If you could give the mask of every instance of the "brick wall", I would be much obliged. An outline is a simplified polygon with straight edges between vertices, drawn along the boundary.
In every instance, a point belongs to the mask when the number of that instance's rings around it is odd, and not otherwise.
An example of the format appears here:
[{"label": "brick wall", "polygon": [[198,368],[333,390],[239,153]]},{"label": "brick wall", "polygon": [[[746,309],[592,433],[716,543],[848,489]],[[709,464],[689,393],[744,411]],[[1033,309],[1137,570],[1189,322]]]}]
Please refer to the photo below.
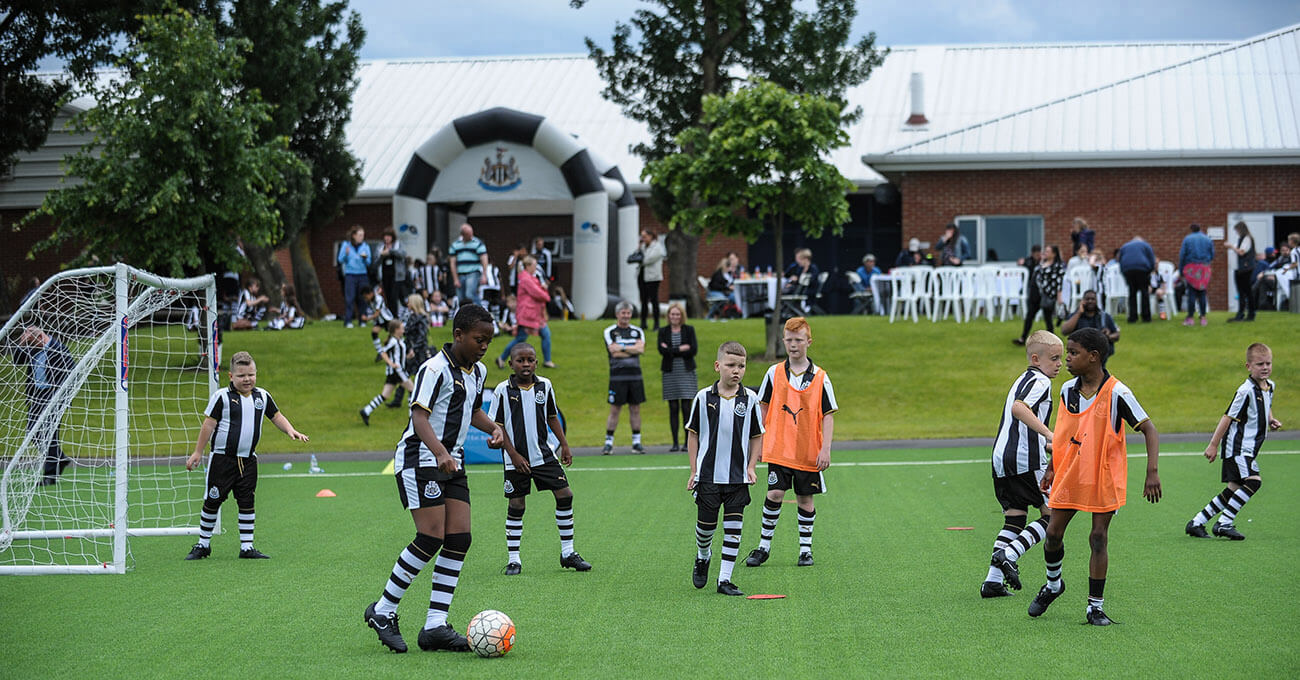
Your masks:
[{"label": "brick wall", "polygon": [[[945,224],[958,215],[1042,215],[1046,244],[1060,245],[1068,258],[1070,227],[1074,216],[1084,217],[1095,232],[1098,249],[1107,254],[1135,236],[1141,236],[1152,244],[1158,258],[1177,262],[1178,249],[1192,222],[1207,226],[1225,226],[1229,212],[1300,212],[1300,166],[1240,166],[1224,167],[1119,168],[910,172],[899,174],[903,211],[903,238],[936,242]],[[1227,308],[1227,259],[1221,244],[1217,241],[1213,281],[1209,290],[1211,307],[1220,311]]]}]

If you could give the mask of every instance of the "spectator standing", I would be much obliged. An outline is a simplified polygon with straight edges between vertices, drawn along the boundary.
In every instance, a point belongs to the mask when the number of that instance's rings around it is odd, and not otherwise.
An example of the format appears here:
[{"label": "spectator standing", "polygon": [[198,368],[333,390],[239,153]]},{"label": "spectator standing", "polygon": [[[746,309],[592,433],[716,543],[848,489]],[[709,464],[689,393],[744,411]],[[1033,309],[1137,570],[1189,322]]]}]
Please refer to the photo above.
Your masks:
[{"label": "spectator standing", "polygon": [[660,326],[658,301],[660,284],[663,279],[663,261],[666,257],[666,250],[660,239],[648,230],[642,230],[636,251],[629,257],[629,261],[637,264],[637,278],[640,301],[640,319],[642,329],[648,329],[647,320],[650,311],[653,310],[654,330],[658,330]]},{"label": "spectator standing", "polygon": [[1187,314],[1182,325],[1193,326],[1193,312],[1199,309],[1199,319],[1202,326],[1208,325],[1207,315],[1207,289],[1212,275],[1213,246],[1212,241],[1202,232],[1199,224],[1192,224],[1188,235],[1183,238],[1179,254],[1179,270],[1187,290]]},{"label": "spectator standing", "polygon": [[1235,247],[1229,239],[1224,246],[1238,255],[1237,267],[1233,274],[1238,296],[1238,308],[1237,315],[1228,321],[1253,321],[1255,317],[1255,301],[1251,290],[1255,272],[1257,255],[1254,242],[1244,221],[1239,221],[1233,227],[1238,241]]},{"label": "spectator standing", "polygon": [[533,247],[531,253],[537,261],[539,270],[542,274],[547,282],[554,281],[554,276],[552,268],[553,264],[553,252],[546,247],[544,238],[540,237],[535,237]]},{"label": "spectator standing", "polygon": [[1064,275],[1064,270],[1059,247],[1049,246],[1032,254],[1026,266],[1032,263],[1036,254],[1039,260],[1031,272],[1027,286],[1027,303],[1025,309],[1025,318],[1021,337],[1012,340],[1014,344],[1024,346],[1038,312],[1042,311],[1048,332],[1053,330],[1056,301]]},{"label": "spectator standing", "polygon": [[352,328],[354,314],[364,304],[360,295],[361,290],[370,285],[368,270],[372,260],[370,248],[365,242],[365,231],[361,226],[355,225],[348,232],[349,239],[340,248],[337,258],[343,277],[345,302],[344,319],[346,328]]},{"label": "spectator standing", "polygon": [[663,399],[669,404],[669,421],[673,444],[669,452],[685,450],[679,443],[679,413],[682,426],[689,419],[691,401],[699,390],[695,359],[698,350],[695,332],[692,326],[685,324],[685,311],[679,303],[673,302],[669,307],[666,314],[667,324],[658,331],[658,348],[662,357],[661,364]]},{"label": "spectator standing", "polygon": [[934,249],[939,252],[939,266],[961,266],[963,262],[972,259],[972,251],[968,240],[963,236],[955,223],[950,223],[945,226],[944,232]]},{"label": "spectator standing", "polygon": [[457,296],[461,302],[482,305],[482,300],[479,294],[480,283],[488,266],[487,249],[483,242],[475,237],[471,224],[465,223],[460,226],[459,237],[449,248],[449,255],[452,279]]},{"label": "spectator standing", "polygon": [[1128,299],[1128,324],[1136,323],[1140,314],[1143,323],[1149,323],[1151,319],[1150,281],[1152,272],[1156,267],[1156,258],[1152,248],[1143,238],[1135,237],[1120,247],[1117,256],[1120,268],[1129,290]]},{"label": "spectator standing", "polygon": [[383,289],[387,295],[384,301],[390,313],[396,315],[399,307],[405,298],[405,285],[407,277],[406,255],[393,229],[389,227],[384,230],[378,258],[379,266],[379,276]]},{"label": "spectator standing", "polygon": [[1081,244],[1087,245],[1089,252],[1095,251],[1095,232],[1091,229],[1086,221],[1081,217],[1077,217],[1073,219],[1070,235],[1073,250],[1077,252],[1077,248]]},{"label": "spectator standing", "polygon": [[524,255],[521,259],[523,271],[518,278],[516,312],[517,323],[514,337],[498,358],[496,363],[499,368],[504,368],[514,346],[526,342],[529,335],[538,335],[541,339],[541,345],[545,368],[555,368],[551,355],[551,337],[547,322],[546,306],[552,299],[538,276],[539,267],[536,259],[530,255]]},{"label": "spectator standing", "polygon": [[[23,328],[16,340],[16,346],[12,352],[12,359],[15,365],[26,369],[26,383],[25,390],[28,408],[27,430],[34,430],[41,417],[50,405],[59,386],[63,384],[75,364],[73,357],[65,344],[40,328],[33,326]],[[49,441],[43,466],[43,475],[38,484],[43,486],[57,483],[58,477],[72,461],[62,450],[59,440],[60,414],[44,424],[43,433],[49,433]]]}]

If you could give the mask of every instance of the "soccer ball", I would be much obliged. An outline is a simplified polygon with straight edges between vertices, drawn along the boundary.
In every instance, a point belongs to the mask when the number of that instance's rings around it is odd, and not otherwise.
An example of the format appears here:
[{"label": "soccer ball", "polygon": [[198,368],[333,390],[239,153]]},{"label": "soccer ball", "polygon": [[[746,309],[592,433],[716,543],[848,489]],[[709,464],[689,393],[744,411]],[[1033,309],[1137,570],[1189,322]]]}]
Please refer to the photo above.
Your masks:
[{"label": "soccer ball", "polygon": [[504,656],[513,646],[515,637],[515,626],[512,620],[502,612],[494,610],[485,610],[472,617],[467,628],[466,635],[471,649],[480,656],[488,658]]}]

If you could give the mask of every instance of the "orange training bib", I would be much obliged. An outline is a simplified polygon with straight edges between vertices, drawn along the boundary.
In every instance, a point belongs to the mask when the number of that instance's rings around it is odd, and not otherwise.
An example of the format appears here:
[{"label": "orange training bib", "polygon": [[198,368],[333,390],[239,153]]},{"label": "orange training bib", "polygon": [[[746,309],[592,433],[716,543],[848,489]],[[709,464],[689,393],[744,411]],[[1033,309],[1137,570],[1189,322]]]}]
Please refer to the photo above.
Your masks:
[{"label": "orange training bib", "polygon": [[802,390],[797,390],[789,383],[784,365],[779,365],[774,372],[772,396],[766,414],[762,461],[798,470],[817,471],[816,459],[823,443],[822,420],[822,406],[825,372],[819,368],[808,386]]},{"label": "orange training bib", "polygon": [[1111,512],[1125,504],[1127,472],[1126,443],[1123,431],[1116,432],[1113,425],[1112,394],[1116,379],[1108,377],[1091,405],[1078,414],[1069,413],[1063,397],[1058,413],[1053,442],[1054,479],[1048,503],[1049,508],[1073,509],[1091,512]]}]

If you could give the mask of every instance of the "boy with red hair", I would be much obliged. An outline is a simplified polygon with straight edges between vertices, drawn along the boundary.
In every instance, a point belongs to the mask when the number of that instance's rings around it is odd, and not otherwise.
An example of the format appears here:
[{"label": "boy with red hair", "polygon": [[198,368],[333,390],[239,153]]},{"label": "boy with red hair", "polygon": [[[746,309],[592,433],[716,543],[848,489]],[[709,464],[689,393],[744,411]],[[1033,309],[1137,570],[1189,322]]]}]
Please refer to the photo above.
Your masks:
[{"label": "boy with red hair", "polygon": [[826,492],[823,472],[830,464],[830,448],[833,437],[833,414],[838,409],[830,379],[823,369],[813,364],[806,354],[812,339],[811,328],[804,317],[794,317],[784,323],[783,342],[788,355],[787,361],[770,366],[765,376],[759,394],[765,431],[762,460],[768,464],[768,491],[763,507],[759,546],[746,558],[746,566],[757,567],[768,559],[772,540],[786,490],[793,488],[797,499],[800,549],[797,566],[813,566],[811,550],[815,514],[814,495]]}]

